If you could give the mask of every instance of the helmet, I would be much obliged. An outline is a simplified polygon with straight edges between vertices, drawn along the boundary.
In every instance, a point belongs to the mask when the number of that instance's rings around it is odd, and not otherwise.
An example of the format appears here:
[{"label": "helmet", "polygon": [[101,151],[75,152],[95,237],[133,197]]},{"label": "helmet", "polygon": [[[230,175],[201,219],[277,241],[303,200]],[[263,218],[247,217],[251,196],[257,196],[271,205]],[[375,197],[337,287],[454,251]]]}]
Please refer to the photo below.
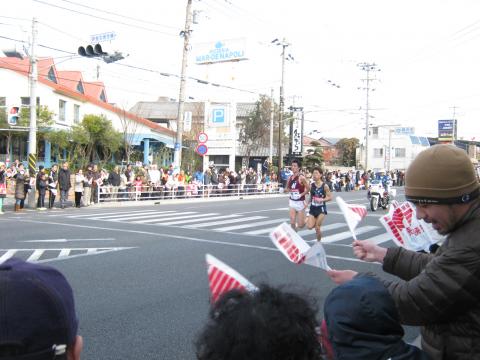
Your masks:
[{"label": "helmet", "polygon": [[417,156],[407,169],[405,176],[405,195],[407,200],[415,203],[434,204],[456,204],[467,203],[478,197],[480,190],[480,186],[473,165],[465,151],[452,145],[442,144],[435,145],[421,152]]}]

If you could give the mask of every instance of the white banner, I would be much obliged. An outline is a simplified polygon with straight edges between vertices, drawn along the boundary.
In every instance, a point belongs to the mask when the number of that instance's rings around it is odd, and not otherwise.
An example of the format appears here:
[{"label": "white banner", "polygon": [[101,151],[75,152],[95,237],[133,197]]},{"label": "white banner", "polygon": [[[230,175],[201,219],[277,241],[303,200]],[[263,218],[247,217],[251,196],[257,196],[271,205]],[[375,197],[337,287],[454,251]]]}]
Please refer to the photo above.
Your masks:
[{"label": "white banner", "polygon": [[297,111],[293,113],[292,132],[292,142],[291,153],[295,155],[302,155],[303,146],[302,145],[303,134],[302,133],[302,113],[301,111]]}]

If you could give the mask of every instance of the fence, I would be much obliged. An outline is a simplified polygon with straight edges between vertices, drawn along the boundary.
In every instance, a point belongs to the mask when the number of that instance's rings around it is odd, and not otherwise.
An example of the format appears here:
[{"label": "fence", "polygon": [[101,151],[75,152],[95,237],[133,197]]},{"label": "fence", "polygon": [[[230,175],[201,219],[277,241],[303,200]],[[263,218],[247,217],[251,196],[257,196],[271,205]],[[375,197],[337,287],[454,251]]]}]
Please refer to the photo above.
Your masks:
[{"label": "fence", "polygon": [[164,185],[156,186],[152,185],[132,186],[122,189],[118,187],[107,185],[99,187],[97,198],[98,202],[134,201],[157,200],[184,199],[230,197],[234,197],[260,195],[266,195],[266,196],[283,192],[278,183],[271,183],[269,184],[246,184],[224,185],[220,184],[216,185],[199,185],[171,186]]}]

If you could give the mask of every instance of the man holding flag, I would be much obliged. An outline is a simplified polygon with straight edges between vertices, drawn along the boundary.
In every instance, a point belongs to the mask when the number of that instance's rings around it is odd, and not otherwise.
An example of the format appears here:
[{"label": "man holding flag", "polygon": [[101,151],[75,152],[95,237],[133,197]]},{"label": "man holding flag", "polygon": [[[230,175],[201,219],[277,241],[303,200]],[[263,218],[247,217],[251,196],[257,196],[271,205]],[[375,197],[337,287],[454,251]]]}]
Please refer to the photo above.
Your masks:
[{"label": "man holding flag", "polygon": [[[420,153],[411,164],[406,173],[405,195],[407,200],[415,204],[417,217],[431,224],[438,233],[449,236],[435,254],[426,254],[408,250],[401,247],[385,249],[369,241],[353,241],[354,255],[365,261],[383,263],[383,270],[399,277],[398,281],[382,280],[392,297],[399,312],[401,322],[407,325],[422,326],[422,348],[433,359],[480,359],[480,242],[478,236],[480,229],[480,186],[470,159],[464,151],[452,145],[435,145]],[[337,271],[333,270],[327,272],[333,281],[340,284],[350,280],[358,274],[350,270]]]}]

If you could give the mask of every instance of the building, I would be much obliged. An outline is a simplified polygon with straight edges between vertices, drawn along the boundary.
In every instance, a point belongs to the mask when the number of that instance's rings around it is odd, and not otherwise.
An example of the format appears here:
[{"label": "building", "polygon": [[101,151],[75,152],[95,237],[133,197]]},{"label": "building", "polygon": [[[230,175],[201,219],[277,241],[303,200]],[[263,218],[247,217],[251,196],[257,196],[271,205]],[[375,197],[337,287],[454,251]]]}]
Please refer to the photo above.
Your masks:
[{"label": "building", "polygon": [[[414,128],[408,127],[372,126],[369,131],[368,154],[368,168],[375,171],[380,169],[393,170],[405,170],[417,155],[419,153],[431,145],[427,137],[415,135]],[[357,150],[357,168],[365,168],[365,145],[363,142]]]},{"label": "building", "polygon": [[[143,151],[143,163],[149,163],[157,149],[161,147],[169,149],[167,155],[163,160],[166,164],[173,159],[173,151],[175,132],[165,127],[109,103],[105,87],[102,82],[88,82],[84,80],[81,71],[60,71],[56,66],[52,58],[38,59],[37,105],[47,106],[49,110],[54,112],[54,124],[50,130],[69,129],[73,126],[80,123],[86,114],[102,115],[110,120],[114,129],[126,134],[129,143]],[[29,80],[30,64],[29,59],[22,60],[17,58],[3,57],[0,61],[0,110],[9,113],[12,108],[28,107],[30,103],[29,90]],[[0,131],[0,159],[11,161],[15,159],[26,160],[27,152],[27,131],[24,135],[16,135],[8,147],[5,137]],[[59,161],[63,159],[52,159],[52,144],[45,140],[40,140],[37,153],[38,163],[49,167],[54,160]],[[124,131],[128,123],[130,130]]]}]

